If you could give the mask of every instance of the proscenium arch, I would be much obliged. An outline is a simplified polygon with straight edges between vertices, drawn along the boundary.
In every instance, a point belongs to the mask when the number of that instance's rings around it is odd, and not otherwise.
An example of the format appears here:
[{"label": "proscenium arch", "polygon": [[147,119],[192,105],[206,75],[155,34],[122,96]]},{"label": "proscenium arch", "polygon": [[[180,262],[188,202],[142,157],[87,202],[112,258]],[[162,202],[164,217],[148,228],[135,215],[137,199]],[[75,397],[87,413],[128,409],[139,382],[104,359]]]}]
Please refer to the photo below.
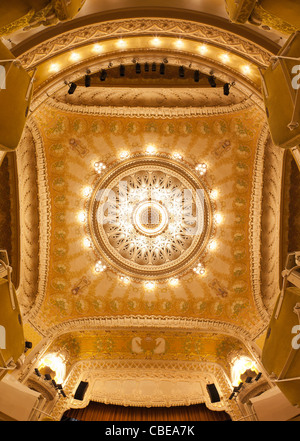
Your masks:
[{"label": "proscenium arch", "polygon": [[[239,89],[247,96],[251,96],[255,102],[261,101],[260,78],[259,68],[267,66],[273,53],[254,42],[247,41],[236,34],[211,26],[201,23],[181,20],[159,19],[150,19],[146,30],[145,19],[135,18],[128,20],[127,25],[119,20],[114,22],[104,22],[75,30],[79,37],[75,39],[74,31],[70,31],[42,43],[22,54],[19,58],[25,68],[30,71],[36,68],[35,77],[35,91],[31,111],[61,88],[66,87],[65,82],[75,81],[84,76],[88,68],[93,74],[102,68],[106,68],[110,62],[117,64],[122,62],[128,64],[132,62],[132,57],[139,57],[153,61],[168,57],[170,63],[180,64],[188,66],[192,64],[194,69],[198,69],[203,73],[208,74],[213,70],[215,76],[225,82],[235,81],[235,87]],[[76,62],[68,60],[71,51],[80,51],[81,60]],[[248,75],[243,73],[241,69],[246,62],[255,76],[251,79]],[[93,53],[93,48],[95,43],[106,45],[106,49],[99,53]],[[209,52],[202,56],[197,48],[202,44],[209,46]],[[155,36],[160,37],[162,42],[159,48],[151,45],[151,41]],[[219,56],[225,52],[233,59],[229,62],[223,63]],[[117,45],[120,37],[127,41],[127,46],[120,49]],[[56,72],[49,72],[51,65],[61,64],[61,68]],[[180,37],[186,47],[176,48],[176,43]]]}]

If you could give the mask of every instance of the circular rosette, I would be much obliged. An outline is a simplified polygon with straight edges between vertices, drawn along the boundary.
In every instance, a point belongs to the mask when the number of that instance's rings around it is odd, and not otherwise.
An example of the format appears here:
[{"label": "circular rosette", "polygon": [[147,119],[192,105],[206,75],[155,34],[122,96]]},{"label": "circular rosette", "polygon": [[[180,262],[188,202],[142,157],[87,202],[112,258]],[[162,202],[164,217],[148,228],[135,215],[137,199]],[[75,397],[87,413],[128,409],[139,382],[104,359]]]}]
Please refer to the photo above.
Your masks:
[{"label": "circular rosette", "polygon": [[157,157],[136,157],[119,163],[109,169],[103,177],[99,178],[90,201],[89,212],[89,230],[95,250],[113,269],[136,279],[164,279],[187,271],[203,252],[211,234],[211,207],[207,192],[203,184],[189,169],[175,161]]}]

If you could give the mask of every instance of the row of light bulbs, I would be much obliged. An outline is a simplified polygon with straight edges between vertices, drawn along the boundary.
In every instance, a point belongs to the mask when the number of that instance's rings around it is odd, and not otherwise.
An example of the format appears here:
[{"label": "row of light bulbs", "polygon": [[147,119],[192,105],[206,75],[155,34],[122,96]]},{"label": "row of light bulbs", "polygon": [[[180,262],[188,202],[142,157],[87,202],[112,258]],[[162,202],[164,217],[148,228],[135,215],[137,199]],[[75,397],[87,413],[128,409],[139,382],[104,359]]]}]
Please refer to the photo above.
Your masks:
[{"label": "row of light bulbs", "polygon": [[[155,145],[153,144],[148,144],[145,149],[145,154],[151,156],[151,155],[155,155],[157,153],[157,149]],[[94,165],[94,169],[96,173],[100,174],[106,169],[106,165],[102,162],[95,162]],[[203,163],[199,163],[195,168],[196,171],[202,176],[206,174],[207,168],[207,164]],[[128,159],[131,155],[129,151],[124,150],[120,152],[119,157],[122,160]],[[171,156],[173,159],[178,160],[182,160],[183,156],[178,152],[173,152]]]},{"label": "row of light bulbs", "polygon": [[[69,56],[69,62],[76,62],[80,61],[81,57],[80,52],[72,51]],[[101,54],[104,49],[103,44],[95,43],[91,49],[93,53],[97,54]],[[115,43],[118,48],[122,50],[126,48],[128,44],[127,39],[120,38]],[[149,40],[150,45],[157,48],[161,46],[162,42],[161,38],[155,37]],[[186,40],[179,38],[174,41],[174,46],[178,49],[183,49],[186,44]],[[209,47],[205,44],[200,44],[197,49],[199,53],[203,56],[209,52]],[[225,52],[220,55],[220,59],[224,65],[231,61],[231,57],[229,53]],[[55,73],[59,72],[60,68],[60,63],[52,63],[49,68],[49,73]],[[241,66],[241,70],[243,74],[247,75],[251,74],[251,69],[250,65],[246,64]]]},{"label": "row of light bulbs", "polygon": [[[106,169],[106,165],[102,162],[98,161],[94,163],[94,169],[96,173],[101,174]],[[192,269],[196,274],[201,276],[205,275],[205,268],[200,262]],[[100,273],[106,270],[106,266],[100,260],[96,262],[94,269],[96,273]],[[207,172],[207,165],[204,163],[196,165],[195,170],[202,176]],[[145,153],[151,155],[156,155],[157,150],[154,144],[148,144],[145,150]],[[155,281],[145,281],[144,286],[146,290],[151,291],[155,289],[156,285]],[[78,214],[78,219],[80,223],[86,223],[87,215],[85,211],[80,211]],[[223,215],[217,212],[214,216],[215,223],[220,225],[223,221]],[[88,186],[83,188],[83,197],[89,197],[92,192],[92,188]],[[83,244],[85,248],[91,248],[92,244],[90,238],[86,237],[83,240]],[[128,276],[120,276],[120,281],[125,285],[130,284],[131,280]],[[179,283],[178,278],[171,278],[168,282],[170,286],[176,287]],[[130,152],[126,151],[122,151],[119,155],[120,159],[126,159],[130,157]],[[217,248],[217,242],[213,239],[208,245],[209,249],[212,251]],[[174,159],[181,160],[183,155],[175,151],[172,156]],[[210,195],[215,200],[218,196],[218,191],[213,189]]]}]

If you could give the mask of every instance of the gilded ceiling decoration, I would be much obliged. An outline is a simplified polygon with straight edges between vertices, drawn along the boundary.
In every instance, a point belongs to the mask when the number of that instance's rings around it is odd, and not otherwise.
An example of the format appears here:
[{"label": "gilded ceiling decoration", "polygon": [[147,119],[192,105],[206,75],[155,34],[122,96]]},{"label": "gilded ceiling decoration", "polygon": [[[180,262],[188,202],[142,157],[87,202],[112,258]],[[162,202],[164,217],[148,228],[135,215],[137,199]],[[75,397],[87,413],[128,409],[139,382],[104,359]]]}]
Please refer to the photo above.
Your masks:
[{"label": "gilded ceiling decoration", "polygon": [[[160,316],[184,318],[229,323],[250,334],[258,334],[264,323],[259,304],[253,295],[251,274],[249,266],[249,219],[252,201],[253,169],[256,160],[256,150],[265,124],[262,112],[254,106],[227,113],[165,120],[139,117],[98,117],[93,114],[70,112],[46,105],[35,112],[33,134],[44,151],[45,159],[44,172],[50,199],[51,227],[48,231],[49,238],[48,261],[45,276],[41,273],[40,286],[45,285],[32,312],[32,321],[44,334],[48,328],[70,320],[92,317]],[[135,167],[144,158],[139,156],[150,142],[156,146],[157,152],[151,157],[155,165],[154,169],[148,168],[147,172],[157,170],[156,161],[161,166],[162,186],[166,183],[165,176],[171,171],[178,186],[186,185],[187,176],[193,176],[192,184],[219,196],[213,202],[211,197],[206,199],[205,224],[211,216],[210,205],[214,205],[215,212],[221,214],[223,222],[216,226],[212,249],[206,247],[202,262],[206,274],[193,271],[194,265],[180,278],[176,286],[164,280],[148,291],[139,281],[122,279],[123,273],[117,274],[108,267],[111,262],[116,267],[132,261],[115,249],[113,259],[104,271],[98,271],[96,266],[101,253],[104,266],[107,258],[106,252],[113,253],[111,230],[106,233],[106,250],[99,243],[99,231],[93,236],[89,236],[86,208],[89,204],[91,193],[105,179],[114,186],[117,181],[110,180],[110,170],[123,171],[128,183],[131,167],[133,182],[138,175]],[[207,164],[206,174],[201,176],[190,166],[203,163]],[[95,162],[107,165],[100,176],[94,168]],[[186,253],[176,257],[176,246],[172,252],[177,259],[165,263],[171,267]],[[184,160],[179,170],[180,160],[169,159],[176,151]],[[128,270],[127,276],[131,276],[141,266],[135,262],[136,267]],[[187,254],[193,247],[185,239],[181,244],[187,247]],[[133,160],[121,159],[125,151]],[[166,224],[161,223],[162,235],[166,232]],[[196,251],[190,261],[192,265],[198,255]],[[143,211],[135,217],[138,222],[143,215]],[[154,216],[164,216],[158,209]],[[146,169],[147,158],[142,170]],[[143,277],[147,280],[147,271]]]},{"label": "gilded ceiling decoration", "polygon": [[184,164],[180,154],[177,161],[164,156],[154,157],[147,153],[150,144],[146,150],[146,156],[136,156],[120,163],[106,172],[104,176],[95,187],[88,210],[90,232],[96,247],[116,270],[138,279],[166,279],[184,272],[188,266],[189,270],[192,264],[205,248],[212,229],[212,211],[208,192],[196,175],[190,172],[191,166]]},{"label": "gilded ceiling decoration", "polygon": [[[19,172],[22,258],[18,294],[24,314],[26,332],[36,343],[21,374],[22,379],[29,378],[31,368],[46,354],[60,355],[66,363],[65,389],[70,398],[81,378],[93,383],[93,398],[100,401],[129,405],[175,405],[209,401],[206,389],[207,382],[215,382],[225,398],[230,393],[232,360],[241,354],[252,359],[260,354],[255,342],[266,328],[279,274],[278,262],[272,258],[279,248],[279,223],[275,211],[280,209],[280,184],[282,154],[271,144],[261,95],[259,68],[267,65],[272,54],[261,46],[238,35],[210,25],[177,19],[137,18],[100,23],[65,32],[39,44],[21,55],[20,60],[27,69],[36,68],[35,92],[26,129],[17,154]],[[167,74],[164,80],[154,75],[137,80],[134,63],[160,62],[166,59]],[[216,405],[238,418],[240,412],[235,403],[222,401]],[[100,84],[99,71],[110,67],[111,83]],[[206,82],[214,68],[218,87],[212,89]],[[182,65],[188,74],[184,82],[173,74]],[[116,74],[122,62],[130,75],[122,79]],[[85,87],[83,78],[89,68],[93,87]],[[202,80],[196,86],[191,75],[197,68]],[[227,97],[223,92],[223,84],[235,81]],[[61,400],[53,411],[56,417],[65,410]],[[79,83],[75,94],[69,95],[68,88],[73,81]]]}]

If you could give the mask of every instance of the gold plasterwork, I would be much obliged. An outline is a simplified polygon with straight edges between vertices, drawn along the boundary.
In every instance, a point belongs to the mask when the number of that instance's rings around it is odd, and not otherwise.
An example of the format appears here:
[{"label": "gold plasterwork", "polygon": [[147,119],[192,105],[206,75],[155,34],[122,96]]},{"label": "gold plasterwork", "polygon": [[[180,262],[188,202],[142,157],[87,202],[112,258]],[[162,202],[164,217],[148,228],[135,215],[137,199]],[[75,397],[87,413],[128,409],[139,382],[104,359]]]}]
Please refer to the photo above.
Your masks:
[{"label": "gold plasterwork", "polygon": [[[176,161],[162,155],[148,157],[144,155],[140,156],[136,156],[113,166],[95,186],[88,209],[89,213],[89,230],[99,254],[105,257],[115,270],[138,279],[164,279],[181,274],[192,268],[193,262],[200,258],[206,246],[212,230],[212,210],[208,192],[204,185],[192,171],[193,167],[188,164],[183,165],[183,160]],[[143,209],[148,207],[152,200],[157,205],[151,216],[156,215],[165,216],[155,235],[155,229],[149,228],[149,220],[146,225],[139,222],[139,216],[143,216]]]}]

